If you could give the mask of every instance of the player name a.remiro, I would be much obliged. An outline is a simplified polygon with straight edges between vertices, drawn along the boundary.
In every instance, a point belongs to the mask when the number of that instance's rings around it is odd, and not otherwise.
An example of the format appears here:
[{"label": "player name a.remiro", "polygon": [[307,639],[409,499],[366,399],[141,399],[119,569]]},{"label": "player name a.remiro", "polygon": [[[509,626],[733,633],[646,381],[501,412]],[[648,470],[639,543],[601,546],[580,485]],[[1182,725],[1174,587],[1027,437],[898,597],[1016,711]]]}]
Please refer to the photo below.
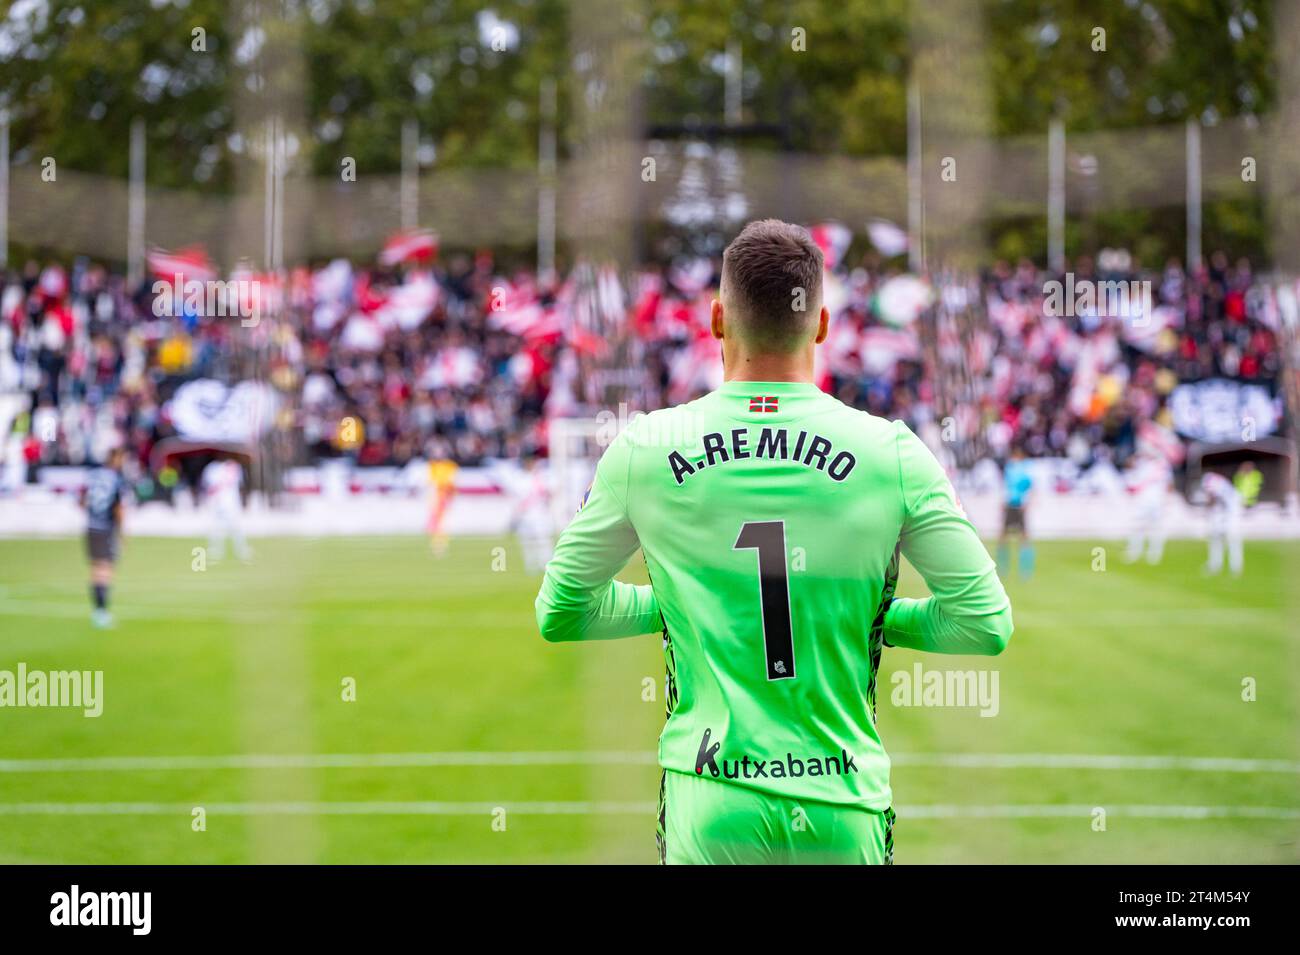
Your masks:
[{"label": "player name a.remiro", "polygon": [[677,485],[682,485],[688,477],[707,468],[748,459],[776,461],[791,461],[826,473],[833,481],[843,482],[856,465],[856,457],[847,450],[836,450],[830,439],[801,430],[794,437],[783,427],[764,427],[755,436],[750,428],[733,428],[729,433],[715,432],[704,434],[700,440],[699,450],[687,452],[672,449],[667,459]]},{"label": "player name a.remiro", "polygon": [[18,662],[16,670],[0,669],[0,708],[12,707],[17,708],[82,708],[84,717],[95,718],[103,713],[103,671],[53,671],[29,670],[25,662]]}]

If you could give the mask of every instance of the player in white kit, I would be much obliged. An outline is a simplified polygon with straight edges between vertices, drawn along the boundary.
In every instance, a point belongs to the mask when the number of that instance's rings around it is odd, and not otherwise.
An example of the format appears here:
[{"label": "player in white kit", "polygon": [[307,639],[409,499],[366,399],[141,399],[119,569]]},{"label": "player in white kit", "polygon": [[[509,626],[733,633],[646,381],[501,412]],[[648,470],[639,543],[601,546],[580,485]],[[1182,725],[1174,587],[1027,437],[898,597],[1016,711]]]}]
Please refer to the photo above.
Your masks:
[{"label": "player in white kit", "polygon": [[1204,569],[1205,574],[1214,575],[1219,574],[1223,566],[1225,545],[1228,553],[1228,565],[1233,576],[1240,576],[1243,571],[1243,549],[1241,519],[1243,507],[1240,494],[1229,479],[1222,475],[1207,471],[1202,478],[1201,488],[1209,509],[1208,548],[1207,564]]},{"label": "player in white kit", "polygon": [[530,574],[541,574],[551,557],[554,544],[554,531],[550,505],[550,490],[545,473],[535,458],[525,458],[522,471],[511,473],[507,478],[507,486],[514,500],[511,526],[518,538],[524,557],[525,569]]},{"label": "player in white kit", "polygon": [[223,559],[227,540],[231,542],[235,556],[242,561],[250,561],[252,554],[243,534],[241,523],[243,470],[238,461],[228,459],[213,461],[206,466],[201,477],[201,485],[206,505],[209,510],[211,520],[209,555],[213,560]]},{"label": "player in white kit", "polygon": [[1126,562],[1133,563],[1145,556],[1148,564],[1159,564],[1162,558],[1165,541],[1164,515],[1168,493],[1172,483],[1172,472],[1166,457],[1159,450],[1148,448],[1139,452],[1126,477],[1126,484],[1134,499],[1133,524],[1125,555]]}]

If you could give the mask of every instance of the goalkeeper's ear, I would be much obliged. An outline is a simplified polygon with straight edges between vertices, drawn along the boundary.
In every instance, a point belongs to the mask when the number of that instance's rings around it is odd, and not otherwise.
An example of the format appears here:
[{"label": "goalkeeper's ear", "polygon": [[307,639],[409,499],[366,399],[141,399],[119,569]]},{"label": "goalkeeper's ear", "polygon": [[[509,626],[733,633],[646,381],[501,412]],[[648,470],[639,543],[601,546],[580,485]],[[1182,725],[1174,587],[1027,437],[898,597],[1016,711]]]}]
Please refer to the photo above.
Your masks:
[{"label": "goalkeeper's ear", "polygon": [[724,337],[724,309],[720,298],[714,298],[711,303],[710,327],[712,335],[716,340],[722,341]]}]

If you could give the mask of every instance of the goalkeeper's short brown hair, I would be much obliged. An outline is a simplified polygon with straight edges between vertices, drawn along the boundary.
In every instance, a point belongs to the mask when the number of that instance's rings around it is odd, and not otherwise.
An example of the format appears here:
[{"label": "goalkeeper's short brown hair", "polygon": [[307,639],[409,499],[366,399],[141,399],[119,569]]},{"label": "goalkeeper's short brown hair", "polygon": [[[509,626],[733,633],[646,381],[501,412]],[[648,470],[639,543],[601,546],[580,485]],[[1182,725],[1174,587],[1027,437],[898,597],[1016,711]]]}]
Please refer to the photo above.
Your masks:
[{"label": "goalkeeper's short brown hair", "polygon": [[724,313],[728,324],[749,347],[770,352],[791,352],[808,341],[816,333],[822,297],[823,254],[804,227],[773,219],[750,222],[724,251],[722,273],[722,298],[733,309]]}]

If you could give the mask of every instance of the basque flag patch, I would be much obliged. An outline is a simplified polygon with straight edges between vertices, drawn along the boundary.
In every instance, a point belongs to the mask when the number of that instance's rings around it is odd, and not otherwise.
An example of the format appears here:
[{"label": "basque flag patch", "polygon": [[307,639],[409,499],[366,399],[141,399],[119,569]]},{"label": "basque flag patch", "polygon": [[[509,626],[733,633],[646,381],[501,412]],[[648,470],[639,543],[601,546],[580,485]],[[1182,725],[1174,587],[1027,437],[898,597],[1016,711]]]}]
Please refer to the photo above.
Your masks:
[{"label": "basque flag patch", "polygon": [[778,412],[778,396],[756,396],[749,399],[749,412]]}]

